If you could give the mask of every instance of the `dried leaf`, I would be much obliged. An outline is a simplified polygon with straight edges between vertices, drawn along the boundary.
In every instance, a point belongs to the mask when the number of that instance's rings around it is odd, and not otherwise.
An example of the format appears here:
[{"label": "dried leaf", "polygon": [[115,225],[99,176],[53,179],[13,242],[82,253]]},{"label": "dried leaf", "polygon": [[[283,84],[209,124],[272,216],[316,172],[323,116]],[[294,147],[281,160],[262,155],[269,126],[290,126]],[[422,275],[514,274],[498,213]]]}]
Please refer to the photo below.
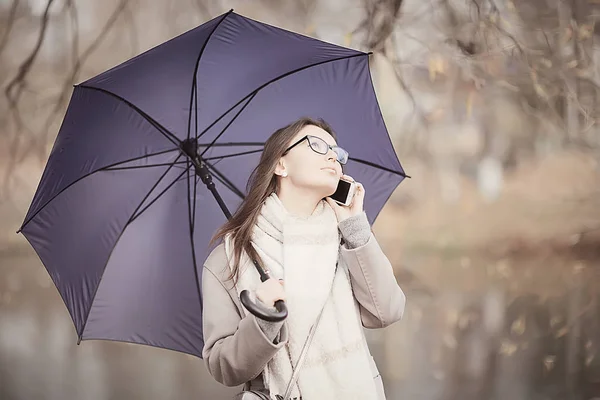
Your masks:
[{"label": "dried leaf", "polygon": [[511,84],[505,80],[497,80],[496,83],[498,85],[514,92],[518,92],[520,91],[519,87],[515,86],[516,85]]},{"label": "dried leaf", "polygon": [[534,83],[534,87],[535,91],[538,95],[540,97],[544,99],[548,99],[548,95],[544,88],[538,83]]},{"label": "dried leaf", "polygon": [[511,331],[512,333],[517,335],[521,335],[525,332],[526,326],[526,320],[525,316],[520,316],[519,318],[514,321],[513,322],[511,326]]},{"label": "dried leaf", "polygon": [[549,355],[545,357],[544,356],[543,362],[545,367],[547,371],[549,371],[553,369],[555,363],[556,357],[555,355]]},{"label": "dried leaf", "polygon": [[446,334],[445,336],[444,334],[443,342],[446,346],[452,349],[455,349],[457,346],[457,342],[455,338],[451,335],[450,334]]},{"label": "dried leaf", "polygon": [[537,82],[537,75],[538,75],[536,70],[535,69],[531,69],[529,72],[531,79],[535,82]]},{"label": "dried leaf", "polygon": [[500,22],[502,26],[506,29],[508,28],[509,30],[512,26],[512,24],[506,19],[502,17],[500,17]]},{"label": "dried leaf", "polygon": [[555,335],[556,338],[559,338],[563,336],[568,333],[569,330],[568,327],[564,327],[557,331],[557,333]]},{"label": "dried leaf", "polygon": [[446,317],[447,323],[452,326],[454,326],[458,320],[458,314],[457,310],[453,309],[447,311]]},{"label": "dried leaf", "polygon": [[499,351],[499,353],[505,355],[510,356],[517,351],[517,346],[513,343],[509,341],[506,340],[502,342],[501,347]]},{"label": "dried leaf", "polygon": [[474,91],[470,91],[467,97],[466,102],[466,114],[467,118],[470,118],[472,114],[473,102],[474,95]]},{"label": "dried leaf", "polygon": [[572,60],[566,64],[566,67],[570,69],[575,68],[578,64],[578,60],[574,59],[576,60]]},{"label": "dried leaf", "polygon": [[434,54],[429,58],[428,65],[429,75],[430,81],[434,82],[438,74],[444,74],[446,71],[446,64],[444,59],[438,54]]},{"label": "dried leaf", "polygon": [[578,30],[578,39],[580,40],[584,40],[588,39],[592,36],[594,29],[594,25],[592,24],[581,24]]},{"label": "dried leaf", "polygon": [[349,32],[344,35],[344,45],[347,47],[351,45],[353,36],[352,32]]},{"label": "dried leaf", "polygon": [[588,67],[589,68],[579,68],[574,71],[577,77],[584,78],[590,78],[593,74],[593,73],[592,69]]},{"label": "dried leaf", "polygon": [[592,354],[587,357],[586,356],[585,365],[588,366],[589,366],[593,360],[595,356],[596,355]]},{"label": "dried leaf", "polygon": [[547,68],[551,68],[553,64],[552,65],[552,61],[546,58],[541,58],[539,62]]},{"label": "dried leaf", "polygon": [[427,116],[427,119],[432,122],[438,121],[442,119],[445,113],[445,111],[443,108],[439,107],[430,112]]},{"label": "dried leaf", "polygon": [[571,40],[571,39],[573,35],[573,31],[571,27],[567,27],[565,30],[564,34],[562,35],[561,42],[564,44]]},{"label": "dried leaf", "polygon": [[562,317],[558,316],[553,316],[550,321],[550,325],[552,328],[554,327],[562,321]]}]

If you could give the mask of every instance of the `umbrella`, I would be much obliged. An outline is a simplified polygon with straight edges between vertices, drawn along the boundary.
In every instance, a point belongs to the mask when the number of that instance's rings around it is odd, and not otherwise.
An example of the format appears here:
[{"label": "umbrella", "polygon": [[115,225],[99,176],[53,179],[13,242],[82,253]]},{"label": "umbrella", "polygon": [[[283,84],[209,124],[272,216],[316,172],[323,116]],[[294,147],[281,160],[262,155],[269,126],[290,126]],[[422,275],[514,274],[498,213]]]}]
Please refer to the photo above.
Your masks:
[{"label": "umbrella", "polygon": [[79,340],[100,339],[145,344],[200,356],[203,347],[202,324],[202,263],[211,250],[208,244],[213,233],[241,203],[249,174],[256,165],[267,137],[275,130],[303,116],[325,119],[338,134],[338,141],[352,155],[344,171],[363,183],[368,194],[364,208],[372,224],[392,192],[405,176],[392,145],[377,102],[369,70],[369,54],[324,42],[259,22],[230,11],[74,87],[68,108],[31,204],[20,230],[35,250],[57,288],[73,320]]}]

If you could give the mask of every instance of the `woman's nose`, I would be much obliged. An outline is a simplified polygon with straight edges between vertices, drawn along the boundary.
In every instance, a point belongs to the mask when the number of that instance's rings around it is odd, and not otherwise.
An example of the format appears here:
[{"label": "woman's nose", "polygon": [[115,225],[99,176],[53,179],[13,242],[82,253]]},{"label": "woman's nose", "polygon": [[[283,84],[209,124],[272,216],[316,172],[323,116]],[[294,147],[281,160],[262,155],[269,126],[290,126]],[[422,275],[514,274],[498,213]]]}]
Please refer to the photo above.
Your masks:
[{"label": "woman's nose", "polygon": [[330,148],[326,156],[328,161],[334,161],[334,163],[337,159],[337,156],[335,152],[331,149]]}]

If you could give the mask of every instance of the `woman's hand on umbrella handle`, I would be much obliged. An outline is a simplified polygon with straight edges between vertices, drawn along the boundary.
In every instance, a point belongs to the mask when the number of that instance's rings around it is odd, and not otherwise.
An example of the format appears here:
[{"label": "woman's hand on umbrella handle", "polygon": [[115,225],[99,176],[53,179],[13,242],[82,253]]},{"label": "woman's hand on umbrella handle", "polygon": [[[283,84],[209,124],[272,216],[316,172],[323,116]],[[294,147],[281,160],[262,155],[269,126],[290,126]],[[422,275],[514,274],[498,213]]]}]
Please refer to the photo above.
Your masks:
[{"label": "woman's hand on umbrella handle", "polygon": [[268,308],[259,301],[255,303],[250,299],[250,294],[248,290],[243,290],[240,294],[240,300],[244,307],[251,313],[257,317],[270,322],[279,322],[287,318],[288,312],[284,300],[279,300],[275,301],[276,312],[272,308]]},{"label": "woman's hand on umbrella handle", "polygon": [[[287,317],[287,308],[284,303],[285,297],[285,292],[283,288],[283,281],[270,278],[260,284],[256,291],[256,296],[260,301],[254,304],[250,299],[249,293],[247,291],[243,291],[240,295],[240,299],[242,303],[246,308],[250,312],[257,317],[267,321],[276,322],[283,320]],[[271,308],[275,305],[276,311]]]},{"label": "woman's hand on umbrella handle", "polygon": [[277,300],[281,300],[285,301],[286,298],[284,289],[283,288],[283,280],[278,280],[271,278],[263,282],[257,287],[256,291],[256,295],[259,300],[265,305],[272,308]]}]

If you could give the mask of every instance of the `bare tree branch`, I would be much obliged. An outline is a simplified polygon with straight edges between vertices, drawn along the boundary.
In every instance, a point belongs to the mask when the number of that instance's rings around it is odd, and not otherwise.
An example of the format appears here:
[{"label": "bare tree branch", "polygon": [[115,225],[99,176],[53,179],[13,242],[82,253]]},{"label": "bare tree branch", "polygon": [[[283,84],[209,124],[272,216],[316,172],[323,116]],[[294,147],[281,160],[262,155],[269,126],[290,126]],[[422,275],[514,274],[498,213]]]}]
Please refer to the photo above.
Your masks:
[{"label": "bare tree branch", "polygon": [[[49,130],[60,111],[64,107],[69,94],[76,81],[79,71],[89,57],[99,46],[113,27],[115,23],[126,8],[129,0],[121,0],[95,39],[80,56],[79,53],[79,25],[75,0],[67,0],[64,7],[69,13],[72,24],[71,51],[72,68],[64,82],[60,93],[53,101],[54,106],[51,110],[43,126],[44,132],[37,135],[25,126],[21,114],[19,103],[20,96],[26,88],[26,78],[40,50],[49,22],[49,9],[53,0],[48,0],[42,20],[42,26],[36,47],[27,59],[21,66],[18,73],[5,90],[5,94],[9,101],[9,105],[16,129],[10,144],[8,166],[4,172],[1,187],[7,189],[15,167],[27,157],[33,151],[37,152],[38,158],[42,163],[46,156],[46,146],[49,134]],[[25,136],[21,133],[26,130],[30,133]],[[24,146],[26,150],[21,154],[20,149]]]},{"label": "bare tree branch", "polygon": [[[106,37],[120,16],[127,7],[129,0],[121,0],[104,25],[99,34],[95,39],[81,55],[77,56],[78,49],[77,42],[74,43],[73,48],[75,61],[70,73],[62,86],[62,90],[55,103],[55,106],[50,113],[44,125],[46,129],[45,133],[39,137],[34,145],[39,151],[39,156],[42,160],[45,156],[45,147],[49,133],[48,129],[53,123],[59,112],[65,105],[68,95],[71,91],[73,86],[76,82],[80,69],[85,63],[87,59],[98,47]],[[72,17],[76,19],[76,14],[74,0],[69,0],[72,11]]]},{"label": "bare tree branch", "polygon": [[352,33],[357,33],[362,31],[366,31],[364,47],[372,51],[383,51],[386,40],[391,36],[401,8],[402,0],[378,0],[374,1],[368,0],[364,0],[364,7],[366,16],[356,29]]},{"label": "bare tree branch", "polygon": [[41,25],[40,30],[36,44],[29,56],[20,66],[17,74],[7,86],[5,90],[5,94],[12,109],[16,107],[24,86],[26,77],[37,57],[44,41],[49,19],[49,10],[55,0],[47,0],[47,3],[41,19]]},{"label": "bare tree branch", "polygon": [[8,16],[8,18],[4,30],[0,39],[0,55],[1,55],[6,45],[16,18],[16,12],[19,4],[19,0],[13,0]]}]

